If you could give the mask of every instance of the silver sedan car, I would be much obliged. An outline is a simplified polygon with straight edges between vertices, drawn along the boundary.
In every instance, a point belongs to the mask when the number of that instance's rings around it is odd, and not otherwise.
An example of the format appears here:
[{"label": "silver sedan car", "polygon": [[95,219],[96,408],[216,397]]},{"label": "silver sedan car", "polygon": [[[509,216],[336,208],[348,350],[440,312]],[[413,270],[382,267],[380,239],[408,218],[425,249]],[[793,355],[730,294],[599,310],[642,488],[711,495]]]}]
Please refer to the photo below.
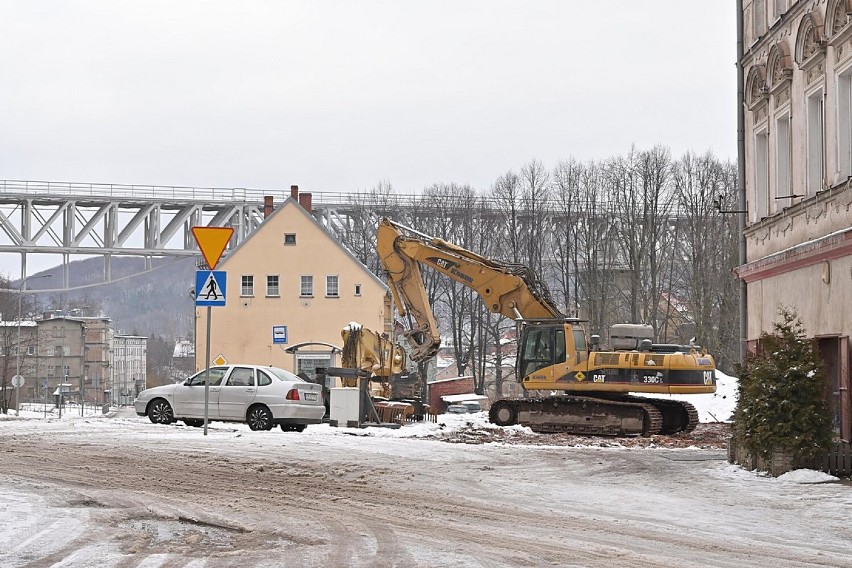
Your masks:
[{"label": "silver sedan car", "polygon": [[203,426],[206,389],[207,395],[208,421],[246,422],[252,430],[269,430],[278,424],[284,431],[303,431],[307,425],[321,422],[325,412],[321,385],[307,382],[290,372],[279,368],[266,366],[234,364],[209,368],[209,388],[205,389],[206,369],[201,371],[181,383],[155,387],[142,391],[134,402],[136,413],[141,416],[148,416],[152,423],[167,424],[180,420],[191,426]]}]

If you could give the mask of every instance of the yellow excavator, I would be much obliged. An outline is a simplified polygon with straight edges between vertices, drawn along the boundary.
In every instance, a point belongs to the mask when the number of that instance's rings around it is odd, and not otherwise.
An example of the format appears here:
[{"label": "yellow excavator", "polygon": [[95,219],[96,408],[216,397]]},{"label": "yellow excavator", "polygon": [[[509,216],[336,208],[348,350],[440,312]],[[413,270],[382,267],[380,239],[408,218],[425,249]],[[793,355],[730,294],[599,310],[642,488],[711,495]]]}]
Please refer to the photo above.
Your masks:
[{"label": "yellow excavator", "polygon": [[490,311],[517,321],[520,331],[516,361],[516,376],[525,390],[558,394],[498,400],[491,404],[489,421],[502,426],[522,424],[538,432],[562,432],[597,435],[641,435],[670,434],[693,430],[698,423],[698,413],[692,404],[672,399],[631,396],[630,393],[684,394],[714,393],[716,389],[714,359],[696,345],[654,344],[652,326],[636,324],[618,324],[611,328],[609,350],[602,349],[597,334],[588,342],[583,320],[566,317],[557,309],[546,285],[528,267],[487,258],[441,239],[433,237],[385,218],[378,226],[377,248],[398,312],[410,319],[410,328],[404,334],[412,348],[410,356],[413,361],[423,361],[436,355],[440,345],[440,335],[422,278],[421,266],[426,266],[476,291]]},{"label": "yellow excavator", "polygon": [[356,322],[351,322],[341,330],[343,345],[341,353],[341,361],[343,369],[333,369],[329,371],[340,374],[342,385],[346,387],[359,387],[359,376],[367,379],[365,387],[373,408],[378,414],[379,421],[411,421],[425,419],[430,410],[428,405],[422,402],[422,381],[419,373],[408,371],[406,363],[407,359],[404,349],[385,333],[379,333],[364,327]]}]

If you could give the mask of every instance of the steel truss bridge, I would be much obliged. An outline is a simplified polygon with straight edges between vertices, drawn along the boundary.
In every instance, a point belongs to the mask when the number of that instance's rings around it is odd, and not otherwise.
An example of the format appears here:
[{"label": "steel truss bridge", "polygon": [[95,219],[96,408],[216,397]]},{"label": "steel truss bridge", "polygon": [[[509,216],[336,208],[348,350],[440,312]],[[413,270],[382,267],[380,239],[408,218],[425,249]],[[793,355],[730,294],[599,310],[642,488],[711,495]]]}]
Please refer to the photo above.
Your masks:
[{"label": "steel truss bridge", "polygon": [[[192,226],[231,227],[235,229],[228,251],[236,248],[256,230],[264,220],[264,199],[272,197],[273,207],[278,207],[288,198],[300,195],[297,185],[288,189],[202,188],[192,187],[0,180],[0,270],[17,265],[19,276],[10,275],[11,279],[24,278],[31,272],[62,266],[62,283],[51,281],[51,288],[61,290],[69,288],[69,262],[98,255],[103,258],[103,283],[112,281],[112,259],[120,255],[145,258],[145,269],[151,269],[155,258],[196,257],[198,263],[203,262],[191,231]],[[310,192],[312,214],[324,227],[341,239],[354,228],[354,220],[363,217],[366,206],[372,216],[393,215],[409,208],[422,208],[423,194],[391,194],[378,199],[365,193]],[[501,206],[495,202],[487,207],[495,213]],[[28,259],[36,261],[37,267],[28,267]]]},{"label": "steel truss bridge", "polygon": [[[8,268],[13,258],[18,262],[20,279],[28,276],[28,260],[37,257],[43,265],[46,254],[56,257],[49,266],[63,265],[63,283],[51,282],[57,289],[68,289],[70,262],[81,257],[101,256],[104,260],[103,282],[112,281],[112,259],[117,256],[144,257],[146,269],[150,269],[153,259],[165,257],[201,257],[191,231],[192,226],[231,227],[235,230],[228,250],[234,249],[254,232],[264,219],[264,198],[271,197],[276,208],[292,195],[292,190],[275,190],[207,188],[0,180],[0,257]],[[348,224],[345,219],[350,195],[343,193],[312,193],[313,214],[331,230],[342,229]]]}]

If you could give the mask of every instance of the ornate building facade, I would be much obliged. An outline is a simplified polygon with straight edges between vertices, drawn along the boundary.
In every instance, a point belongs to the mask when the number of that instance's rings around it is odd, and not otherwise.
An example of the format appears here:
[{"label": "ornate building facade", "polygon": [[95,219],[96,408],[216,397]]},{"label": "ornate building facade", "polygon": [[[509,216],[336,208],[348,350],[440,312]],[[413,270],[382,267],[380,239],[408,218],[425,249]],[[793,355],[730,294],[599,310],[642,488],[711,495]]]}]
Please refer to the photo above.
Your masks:
[{"label": "ornate building facade", "polygon": [[781,306],[793,308],[818,346],[829,376],[828,400],[832,403],[836,432],[847,440],[852,438],[852,400],[850,396],[850,361],[849,338],[852,328],[852,161],[852,0],[743,0],[743,28],[744,116],[746,213],[746,263],[737,270],[747,287],[747,337],[752,348],[763,331],[770,331]]}]

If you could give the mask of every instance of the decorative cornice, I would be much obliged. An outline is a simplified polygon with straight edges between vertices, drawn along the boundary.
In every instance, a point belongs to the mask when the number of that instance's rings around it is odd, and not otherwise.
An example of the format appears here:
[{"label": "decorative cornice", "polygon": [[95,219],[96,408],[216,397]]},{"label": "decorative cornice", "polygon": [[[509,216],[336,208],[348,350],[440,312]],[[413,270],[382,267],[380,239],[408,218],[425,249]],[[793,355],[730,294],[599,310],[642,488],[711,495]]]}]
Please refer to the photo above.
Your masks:
[{"label": "decorative cornice", "polygon": [[842,257],[852,255],[852,228],[815,240],[810,241],[735,268],[735,272],[738,277],[748,283],[758,281],[820,263],[824,261]]}]

